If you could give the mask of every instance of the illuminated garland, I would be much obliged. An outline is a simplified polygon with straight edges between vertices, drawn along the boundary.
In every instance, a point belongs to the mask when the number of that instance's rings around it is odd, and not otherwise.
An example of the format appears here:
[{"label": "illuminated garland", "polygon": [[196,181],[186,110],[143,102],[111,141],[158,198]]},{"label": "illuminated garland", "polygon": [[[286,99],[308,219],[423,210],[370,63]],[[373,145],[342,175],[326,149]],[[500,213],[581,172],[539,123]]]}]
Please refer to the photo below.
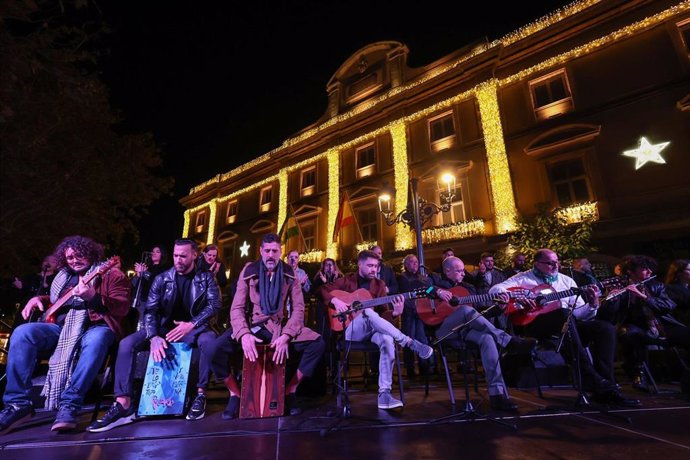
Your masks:
[{"label": "illuminated garland", "polygon": [[360,251],[368,250],[373,247],[378,245],[378,243],[375,239],[374,241],[364,241],[356,244],[355,246],[357,253],[362,252]]},{"label": "illuminated garland", "polygon": [[572,205],[568,207],[555,210],[554,213],[559,217],[564,219],[567,224],[571,224],[586,221],[591,221],[589,222],[597,221],[599,217],[597,202],[587,202],[585,203]]},{"label": "illuminated garland", "polygon": [[184,213],[184,221],[182,233],[182,238],[186,238],[190,235],[189,234],[191,215],[191,210],[187,209]]},{"label": "illuminated garland", "polygon": [[[407,151],[406,126],[404,122],[400,121],[390,125],[390,134],[392,138],[392,149],[394,173],[394,184],[395,188],[398,192],[395,198],[395,214],[399,213],[407,207],[407,192],[409,184],[408,156]],[[412,248],[414,244],[412,234],[403,222],[398,222],[395,228],[395,250],[403,250]]]},{"label": "illuminated garland", "polygon": [[207,244],[214,244],[216,221],[216,216],[218,204],[217,200],[211,200],[209,203],[209,216],[208,227],[207,240]]},{"label": "illuminated garland", "polygon": [[340,152],[335,149],[327,150],[328,180],[328,202],[327,225],[327,257],[338,260],[338,244],[332,241],[332,233],[335,228],[337,216],[340,204],[340,186],[339,182],[340,176]]},{"label": "illuminated garland", "polygon": [[497,95],[496,80],[493,79],[479,86],[477,93],[485,144],[490,182],[490,186],[493,199],[497,234],[504,234],[514,229],[517,215],[509,166],[503,137],[503,133],[498,105]]},{"label": "illuminated garland", "polygon": [[278,214],[277,224],[276,228],[277,228],[279,232],[287,216],[288,194],[288,175],[287,170],[284,168],[278,172],[279,189],[278,193],[279,197]]},{"label": "illuminated garland", "polygon": [[324,258],[324,251],[317,249],[313,249],[308,251],[307,251],[300,254],[300,262],[309,263],[320,263]]},{"label": "illuminated garland", "polygon": [[479,235],[483,235],[486,231],[483,219],[475,219],[470,221],[458,222],[441,226],[429,228],[422,230],[422,239],[424,244],[431,244],[446,241],[457,240]]}]

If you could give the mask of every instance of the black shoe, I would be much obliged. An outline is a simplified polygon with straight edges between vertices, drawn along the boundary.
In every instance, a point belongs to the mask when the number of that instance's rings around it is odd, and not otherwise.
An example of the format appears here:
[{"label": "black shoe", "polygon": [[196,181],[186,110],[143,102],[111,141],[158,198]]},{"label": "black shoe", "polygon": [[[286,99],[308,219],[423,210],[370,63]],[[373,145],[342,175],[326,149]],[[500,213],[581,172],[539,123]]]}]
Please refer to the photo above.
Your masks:
[{"label": "black shoe", "polygon": [[8,404],[0,413],[0,435],[10,431],[21,423],[30,419],[35,415],[35,411],[31,405],[22,406],[14,404]]},{"label": "black shoe", "polygon": [[517,411],[518,406],[510,400],[507,396],[501,395],[491,395],[490,398],[490,404],[492,409],[496,410],[513,412]]},{"label": "black shoe", "polygon": [[205,417],[206,404],[206,397],[204,393],[198,393],[193,402],[190,408],[186,417],[186,420],[199,420]]},{"label": "black shoe", "polygon": [[74,406],[66,404],[60,406],[54,423],[51,428],[51,431],[68,431],[76,429],[77,425],[77,418],[79,410]]},{"label": "black shoe", "polygon": [[536,346],[537,340],[533,338],[523,338],[515,336],[512,336],[510,341],[505,348],[508,353],[513,354],[528,354],[532,352]]},{"label": "black shoe", "polygon": [[222,419],[226,420],[230,420],[238,418],[239,414],[240,406],[240,398],[237,396],[231,396],[227,404],[225,409],[222,414]]},{"label": "black shoe", "polygon": [[122,425],[132,423],[137,419],[133,403],[128,409],[124,409],[120,403],[114,402],[102,417],[98,419],[87,428],[87,431],[92,432],[103,432]]},{"label": "black shoe", "polygon": [[619,391],[609,391],[607,392],[595,392],[592,394],[592,398],[595,402],[603,404],[609,404],[617,406],[628,407],[637,407],[641,406],[641,402],[637,399],[627,398]]},{"label": "black shoe", "polygon": [[299,406],[297,399],[296,393],[291,393],[286,395],[285,400],[285,404],[286,408],[285,411],[287,415],[294,416],[302,414],[302,410]]}]

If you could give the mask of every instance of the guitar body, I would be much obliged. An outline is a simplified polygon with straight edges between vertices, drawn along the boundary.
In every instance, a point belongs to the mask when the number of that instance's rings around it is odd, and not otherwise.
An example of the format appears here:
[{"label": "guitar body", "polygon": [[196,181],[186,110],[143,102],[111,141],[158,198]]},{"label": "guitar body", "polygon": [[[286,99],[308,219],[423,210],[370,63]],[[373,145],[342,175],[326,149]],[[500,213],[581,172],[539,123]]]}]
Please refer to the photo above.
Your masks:
[{"label": "guitar body", "polygon": [[[416,300],[416,311],[423,323],[429,326],[438,326],[460,306],[453,306],[443,300],[437,299],[421,298]],[[466,297],[470,295],[469,291],[465,288],[461,286],[456,286],[448,289],[454,297]]]},{"label": "guitar body", "polygon": [[243,363],[242,382],[240,402],[240,419],[282,416],[284,411],[285,387],[285,363],[278,365],[273,362],[274,349],[267,345],[257,345],[258,358],[253,363],[245,357]]},{"label": "guitar body", "polygon": [[[351,293],[340,290],[335,290],[331,291],[331,295],[346,303],[350,308],[364,301],[373,299],[371,293],[365,289],[361,288]],[[331,306],[331,315],[329,315],[331,330],[335,332],[343,331],[360,312],[351,313],[343,316],[345,316],[344,325],[339,316],[334,317],[335,310]]]},{"label": "guitar body", "polygon": [[[540,303],[539,299],[544,296],[557,293],[552,286],[546,284],[542,284],[529,289],[529,298],[537,300],[537,307],[533,309],[528,308],[523,306],[513,298],[512,296],[505,310],[505,313],[513,324],[517,326],[525,326],[529,324],[540,315],[548,313],[561,308],[561,304],[560,300],[556,300],[549,302]],[[508,288],[509,291],[515,291],[520,290],[525,291],[525,289],[520,287]]]}]

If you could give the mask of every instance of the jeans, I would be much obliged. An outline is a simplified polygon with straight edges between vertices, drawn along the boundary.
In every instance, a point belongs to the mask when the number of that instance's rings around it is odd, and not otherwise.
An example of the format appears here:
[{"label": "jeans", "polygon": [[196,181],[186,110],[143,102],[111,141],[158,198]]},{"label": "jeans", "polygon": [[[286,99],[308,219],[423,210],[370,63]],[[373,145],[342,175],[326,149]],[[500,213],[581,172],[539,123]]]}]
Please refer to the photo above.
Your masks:
[{"label": "jeans", "polygon": [[[7,374],[7,385],[3,400],[6,405],[10,403],[22,406],[31,405],[31,378],[39,358],[48,358],[56,346],[60,333],[61,327],[55,324],[43,323],[27,323],[18,327],[12,334],[12,346],[8,357]],[[76,362],[71,378],[61,396],[59,406],[70,405],[78,409],[83,405],[85,395],[92,385],[115,339],[115,334],[105,325],[94,325],[87,329],[78,345],[79,349],[79,357]]]},{"label": "jeans", "polygon": [[349,341],[364,341],[369,340],[378,346],[380,351],[379,370],[379,391],[388,390],[390,391],[392,387],[392,369],[395,358],[395,342],[400,343],[404,343],[410,339],[405,335],[392,324],[373,310],[367,309],[354,319],[345,330],[345,338]]},{"label": "jeans", "polygon": [[[402,332],[408,336],[424,344],[428,345],[428,341],[424,324],[414,308],[410,308],[406,305],[403,311],[401,325]],[[415,363],[415,356],[411,349],[405,348],[403,351],[404,362],[408,372],[414,371]],[[433,365],[433,354],[432,357],[426,360],[419,358],[419,367],[421,373],[427,373]]]},{"label": "jeans", "polygon": [[485,373],[489,395],[508,395],[499,361],[500,358],[496,344],[505,347],[511,341],[511,336],[504,331],[497,328],[485,318],[479,315],[473,307],[461,306],[444,320],[436,333],[437,338],[441,338],[450,332],[454,327],[472,320],[469,324],[457,332],[449,336],[450,345],[453,346],[453,342],[457,340],[464,340],[472,342],[479,346],[482,363]]}]

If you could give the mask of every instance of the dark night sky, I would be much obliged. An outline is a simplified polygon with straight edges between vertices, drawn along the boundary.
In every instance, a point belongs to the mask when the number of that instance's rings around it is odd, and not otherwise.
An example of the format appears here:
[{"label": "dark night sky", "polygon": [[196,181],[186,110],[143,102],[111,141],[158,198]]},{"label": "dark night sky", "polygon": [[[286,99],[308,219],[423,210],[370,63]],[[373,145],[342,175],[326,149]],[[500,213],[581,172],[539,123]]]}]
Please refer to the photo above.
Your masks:
[{"label": "dark night sky", "polygon": [[342,1],[254,2],[214,1],[151,1],[131,3],[111,2],[101,6],[113,32],[109,39],[110,54],[103,62],[103,77],[112,92],[112,105],[124,116],[126,128],[135,131],[152,131],[164,150],[166,171],[176,179],[174,197],[163,199],[151,208],[150,215],[141,222],[142,245],[146,249],[155,242],[169,244],[181,233],[183,209],[176,200],[188,194],[189,188],[271,150],[293,134],[318,119],[326,109],[326,83],[344,61],[363,46],[380,40],[394,40],[404,42],[410,50],[408,64],[413,67],[425,65],[483,37],[496,39],[568,3],[564,1],[513,2],[500,8],[498,1],[467,6],[467,2],[414,1],[366,2],[360,0]]}]

